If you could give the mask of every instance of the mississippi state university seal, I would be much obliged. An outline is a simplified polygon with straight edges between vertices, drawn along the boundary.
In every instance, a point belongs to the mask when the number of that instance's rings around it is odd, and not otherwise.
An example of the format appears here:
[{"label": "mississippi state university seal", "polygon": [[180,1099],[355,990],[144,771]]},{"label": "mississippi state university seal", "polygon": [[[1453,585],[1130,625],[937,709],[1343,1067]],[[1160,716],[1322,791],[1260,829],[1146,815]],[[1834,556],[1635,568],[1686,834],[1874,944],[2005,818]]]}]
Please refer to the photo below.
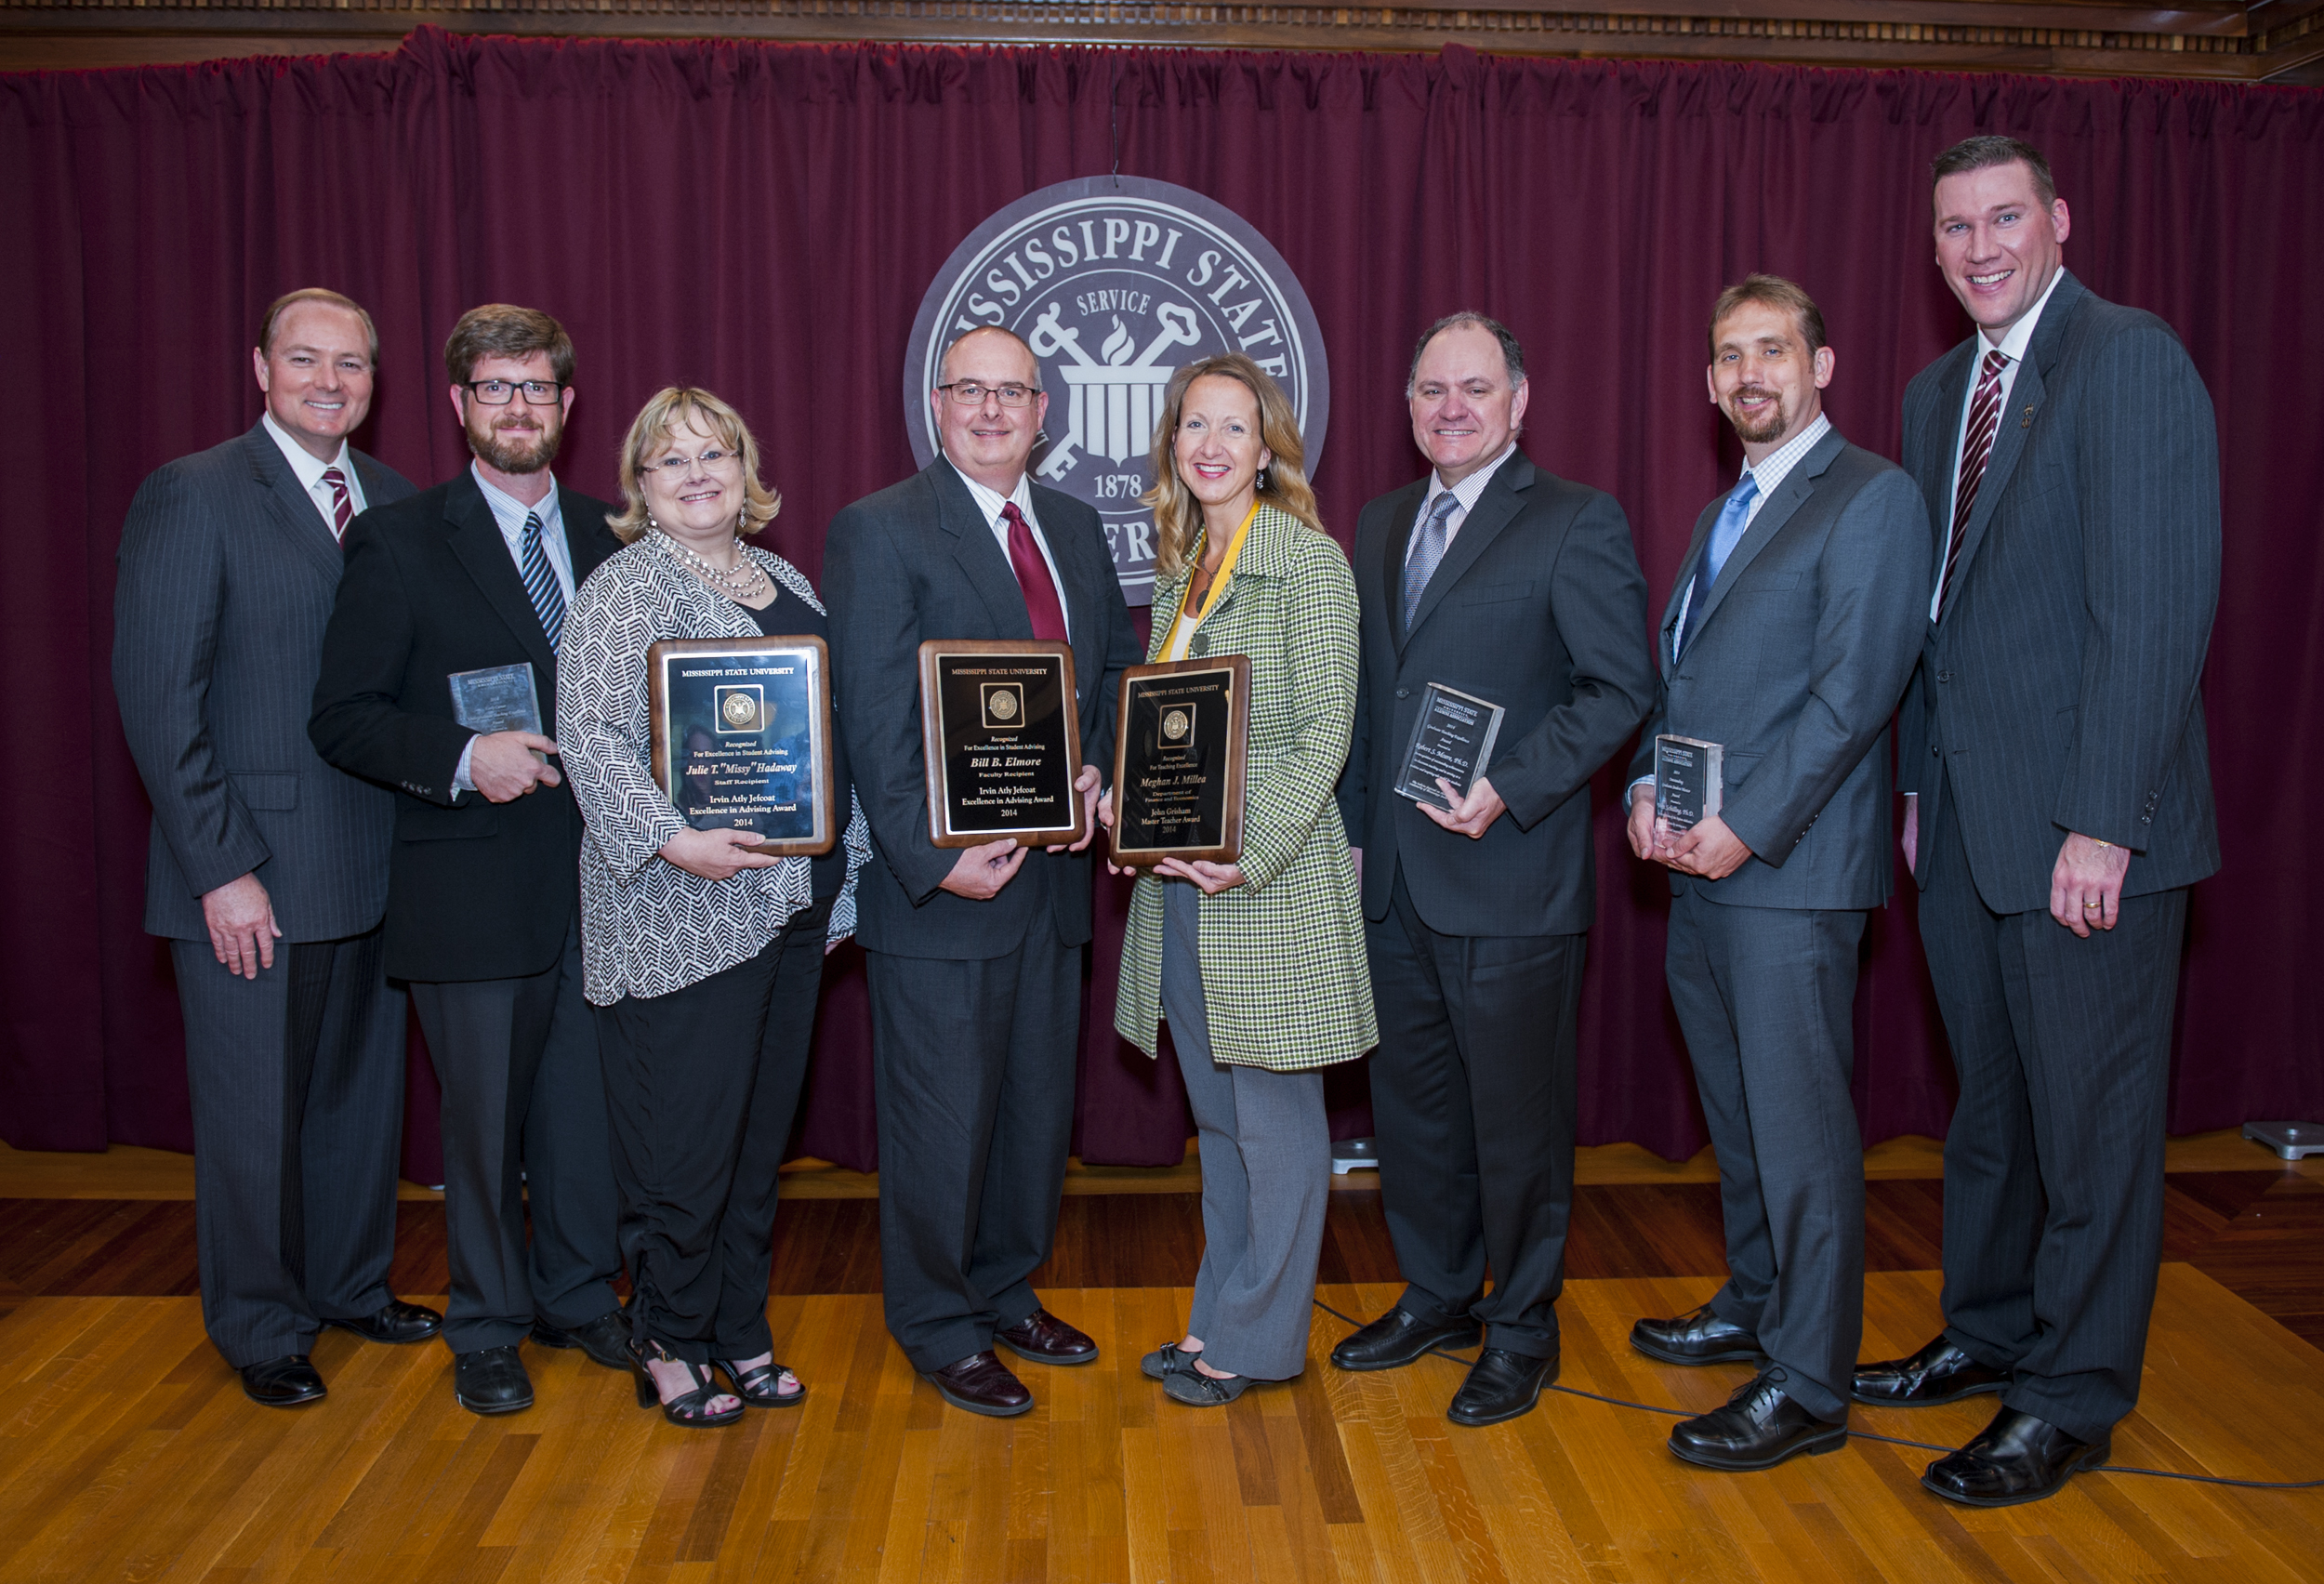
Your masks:
[{"label": "mississippi state university seal", "polygon": [[1275,249],[1240,217],[1192,190],[1148,178],[1099,177],[1046,187],[995,213],[957,246],[927,290],[907,349],[903,386],[907,430],[919,466],[929,465],[940,448],[930,401],[944,350],[958,336],[984,325],[1004,326],[1024,338],[1038,359],[1049,408],[1031,468],[1036,482],[1074,495],[1100,512],[1127,601],[1151,603],[1155,556],[1153,514],[1139,499],[1151,486],[1151,446],[1169,379],[1184,363],[1232,350],[1248,353],[1283,386],[1298,417],[1311,478],[1320,460],[1328,416],[1329,376],[1320,333],[1305,294]]}]

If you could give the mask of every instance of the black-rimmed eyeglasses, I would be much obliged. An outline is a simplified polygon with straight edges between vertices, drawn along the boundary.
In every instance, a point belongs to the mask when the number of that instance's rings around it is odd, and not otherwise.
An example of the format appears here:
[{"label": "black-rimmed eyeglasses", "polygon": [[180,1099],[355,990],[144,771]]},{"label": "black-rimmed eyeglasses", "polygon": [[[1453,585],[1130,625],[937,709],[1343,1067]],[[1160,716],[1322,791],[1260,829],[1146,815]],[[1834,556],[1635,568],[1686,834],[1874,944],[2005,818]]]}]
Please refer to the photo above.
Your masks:
[{"label": "black-rimmed eyeglasses", "polygon": [[1004,408],[1022,408],[1029,405],[1039,393],[1037,388],[1019,383],[1010,383],[995,386],[971,380],[959,380],[937,386],[936,389],[946,391],[957,405],[980,406],[989,394]]},{"label": "black-rimmed eyeglasses", "polygon": [[464,387],[481,403],[490,405],[508,405],[521,389],[527,403],[534,405],[548,405],[558,403],[563,385],[557,381],[528,380],[520,382],[493,379],[463,381]]}]

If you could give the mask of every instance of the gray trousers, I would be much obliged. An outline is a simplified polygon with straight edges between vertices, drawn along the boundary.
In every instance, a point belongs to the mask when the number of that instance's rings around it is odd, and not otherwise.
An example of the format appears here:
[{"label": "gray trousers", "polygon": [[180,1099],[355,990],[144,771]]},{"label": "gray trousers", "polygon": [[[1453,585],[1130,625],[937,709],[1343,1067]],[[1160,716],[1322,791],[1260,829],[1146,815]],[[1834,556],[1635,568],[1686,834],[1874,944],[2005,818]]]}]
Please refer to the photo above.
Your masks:
[{"label": "gray trousers", "polygon": [[1786,1371],[1785,1390],[1808,1411],[1829,1421],[1843,1421],[1862,1330],[1865,1201],[1862,1150],[1852,1094],[1853,1014],[1864,912],[1725,905],[1704,899],[1692,883],[1672,900],[1666,956],[1668,983],[1687,1045],[1719,1164],[1729,1279],[1711,1300],[1714,1313],[1754,1333],[1771,1362]]},{"label": "gray trousers", "polygon": [[1982,1363],[2015,1371],[2002,1402],[2087,1441],[2102,1435],[2136,1404],[2163,1239],[2164,1142],[2170,1046],[2187,894],[2181,889],[2121,899],[2117,928],[2080,939],[2043,911],[1994,915],[1977,893],[1950,796],[1943,798],[1929,843],[1920,927],[1961,1085],[1945,1152],[1943,1305],[1948,1339]]},{"label": "gray trousers", "polygon": [[1187,1332],[1204,1343],[1203,1356],[1217,1371],[1261,1379],[1288,1379],[1303,1370],[1330,1179],[1330,1145],[1321,1071],[1279,1072],[1212,1060],[1198,953],[1199,890],[1188,881],[1166,880],[1161,999],[1198,1132],[1205,1247],[1196,1280]]},{"label": "gray trousers", "polygon": [[218,963],[207,940],[170,942],[184,1023],[195,1146],[197,1247],[205,1328],[229,1365],[238,1367],[310,1350],[322,1319],[369,1316],[389,1303],[403,1103],[406,999],[385,981],[383,934],[376,930],[344,941],[275,944],[274,965],[247,981]]},{"label": "gray trousers", "polygon": [[409,986],[441,1086],[450,1295],[442,1336],[455,1353],[518,1344],[537,1317],[564,1329],[583,1326],[620,1307],[611,1282],[620,1274],[616,1196],[597,1025],[583,996],[583,967],[576,917],[558,961],[528,977]]}]

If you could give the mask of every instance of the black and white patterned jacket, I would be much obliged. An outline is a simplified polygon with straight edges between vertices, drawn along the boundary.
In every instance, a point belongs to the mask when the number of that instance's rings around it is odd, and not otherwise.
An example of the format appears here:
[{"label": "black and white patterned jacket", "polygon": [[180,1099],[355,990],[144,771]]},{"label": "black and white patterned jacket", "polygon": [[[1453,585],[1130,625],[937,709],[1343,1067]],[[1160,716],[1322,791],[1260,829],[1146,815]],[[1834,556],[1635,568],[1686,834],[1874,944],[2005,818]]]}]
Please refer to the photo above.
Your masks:
[{"label": "black and white patterned jacket", "polygon": [[[562,762],[588,825],[579,858],[587,997],[592,1004],[665,995],[751,958],[775,938],[792,915],[812,904],[811,860],[801,856],[711,882],[659,859],[659,850],[687,824],[651,775],[646,651],[656,640],[712,637],[757,638],[759,630],[745,610],[707,588],[649,535],[604,561],[577,592],[565,624],[559,667],[557,715]],[[837,940],[854,932],[856,878],[869,855],[868,829],[858,804],[844,832],[848,878],[832,908],[829,935]],[[746,545],[743,549],[776,581],[778,601],[795,597],[820,615],[824,608],[805,576],[778,555]]]}]

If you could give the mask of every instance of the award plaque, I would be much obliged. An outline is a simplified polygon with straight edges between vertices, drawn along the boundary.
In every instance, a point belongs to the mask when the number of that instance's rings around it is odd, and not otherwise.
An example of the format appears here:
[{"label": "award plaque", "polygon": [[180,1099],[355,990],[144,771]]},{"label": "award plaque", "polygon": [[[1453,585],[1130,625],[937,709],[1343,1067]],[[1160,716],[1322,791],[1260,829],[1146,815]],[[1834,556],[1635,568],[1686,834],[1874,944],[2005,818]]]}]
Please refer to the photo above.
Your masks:
[{"label": "award plaque", "polygon": [[827,650],[823,639],[801,636],[661,640],[649,646],[647,659],[652,776],[693,829],[745,828],[763,838],[749,850],[777,856],[818,855],[831,851],[844,815],[832,807],[832,728]]},{"label": "award plaque", "polygon": [[1453,807],[1437,785],[1439,777],[1451,784],[1464,798],[1489,761],[1504,714],[1502,706],[1438,683],[1429,683],[1422,693],[1418,714],[1393,789],[1399,795],[1449,812]]},{"label": "award plaque", "polygon": [[936,640],[919,645],[921,709],[931,840],[938,848],[964,848],[1009,838],[1026,847],[1073,843],[1087,830],[1082,799],[1073,788],[1082,762],[1074,664],[1069,645],[1056,640]]},{"label": "award plaque", "polygon": [[1656,738],[1656,822],[1673,834],[1682,833],[1721,811],[1723,745],[1682,736],[1659,735]]},{"label": "award plaque", "polygon": [[543,724],[534,668],[528,661],[510,665],[448,674],[448,680],[455,719],[459,724],[482,734],[518,731],[548,735]]},{"label": "award plaque", "polygon": [[1241,857],[1249,701],[1249,661],[1246,655],[1229,655],[1129,667],[1120,680],[1114,777],[1115,824],[1111,838],[1112,863],[1121,867],[1150,867],[1167,858],[1232,864]]}]

